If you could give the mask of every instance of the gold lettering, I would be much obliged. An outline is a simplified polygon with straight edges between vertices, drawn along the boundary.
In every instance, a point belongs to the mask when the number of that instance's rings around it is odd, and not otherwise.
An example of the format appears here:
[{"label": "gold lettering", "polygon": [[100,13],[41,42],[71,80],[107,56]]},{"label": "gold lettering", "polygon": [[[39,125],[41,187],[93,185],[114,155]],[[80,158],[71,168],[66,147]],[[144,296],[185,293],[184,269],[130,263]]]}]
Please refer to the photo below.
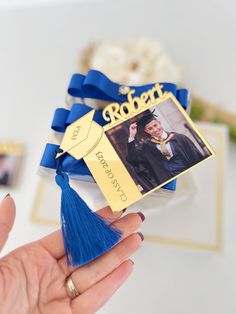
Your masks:
[{"label": "gold lettering", "polygon": [[129,117],[132,113],[132,109],[131,111],[130,104],[126,102],[122,104],[121,103],[120,110],[120,115],[121,113],[122,117],[127,117],[125,116]]},{"label": "gold lettering", "polygon": [[143,102],[141,98],[140,97],[136,97],[132,98],[132,94],[136,93],[135,92],[135,90],[131,90],[128,94],[128,102],[131,107],[132,112],[139,112],[143,106]]},{"label": "gold lettering", "polygon": [[150,98],[149,100],[150,96],[148,92],[143,92],[145,93],[142,93],[140,97],[145,104],[145,106],[149,106],[148,107],[151,105],[151,101]]},{"label": "gold lettering", "polygon": [[162,100],[166,97],[167,93],[162,91],[163,85],[157,84],[147,92],[143,92],[138,98],[137,96],[133,97],[131,96],[135,93],[134,89],[129,92],[127,97],[128,101],[121,104],[117,103],[113,103],[108,105],[104,108],[102,113],[103,117],[106,121],[110,122],[110,126],[114,124],[118,121],[123,121],[136,114],[145,108],[156,105]]},{"label": "gold lettering", "polygon": [[165,97],[166,93],[165,91],[164,94],[162,90],[163,86],[164,85],[156,84],[154,88],[157,92],[158,94],[158,98],[163,99]]},{"label": "gold lettering", "polygon": [[119,112],[120,106],[118,103],[113,103],[108,105],[104,108],[104,109],[102,113],[103,117],[106,121],[110,121],[111,125],[112,124],[117,120],[115,119],[122,120],[122,117]]}]

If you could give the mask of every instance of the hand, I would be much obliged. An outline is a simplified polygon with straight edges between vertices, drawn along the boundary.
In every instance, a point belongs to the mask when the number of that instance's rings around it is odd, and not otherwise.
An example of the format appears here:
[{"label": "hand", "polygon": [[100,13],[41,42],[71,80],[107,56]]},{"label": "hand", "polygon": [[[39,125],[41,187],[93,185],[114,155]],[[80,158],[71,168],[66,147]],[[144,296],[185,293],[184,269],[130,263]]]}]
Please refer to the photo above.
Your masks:
[{"label": "hand", "polygon": [[135,122],[136,123],[132,123],[129,128],[129,137],[131,138],[135,138],[137,131],[137,123]]},{"label": "hand", "polygon": [[[18,313],[22,314],[31,313],[56,314],[91,314],[96,312],[115,292],[131,273],[134,267],[133,263],[128,257],[139,248],[143,238],[140,233],[134,233],[143,221],[141,212],[137,214],[131,213],[121,218],[123,213],[113,214],[109,207],[105,207],[97,212],[100,216],[105,218],[111,224],[123,232],[123,236],[122,241],[111,250],[93,261],[81,267],[70,267],[66,266],[66,260],[61,232],[60,230],[53,233],[40,240],[31,243],[17,249],[0,259],[0,314],[7,314]],[[0,205],[0,252],[6,241],[9,233],[13,225],[15,216],[15,205],[13,199],[8,195]],[[65,287],[65,278],[70,275],[80,295],[73,300],[68,297]]]}]

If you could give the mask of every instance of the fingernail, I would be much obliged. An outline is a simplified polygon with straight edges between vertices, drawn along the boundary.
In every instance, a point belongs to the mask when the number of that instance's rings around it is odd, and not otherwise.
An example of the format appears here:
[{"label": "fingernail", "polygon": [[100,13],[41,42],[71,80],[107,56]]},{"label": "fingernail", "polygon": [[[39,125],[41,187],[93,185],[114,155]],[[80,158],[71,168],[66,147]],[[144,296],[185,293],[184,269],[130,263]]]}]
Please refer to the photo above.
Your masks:
[{"label": "fingernail", "polygon": [[130,260],[133,265],[134,265],[134,262],[131,258]]},{"label": "fingernail", "polygon": [[10,196],[10,193],[8,193],[3,199],[3,200],[9,196]]},{"label": "fingernail", "polygon": [[140,232],[136,233],[139,235],[142,241],[144,240],[144,235]]},{"label": "fingernail", "polygon": [[143,213],[141,212],[136,213],[139,215],[142,221],[146,220],[145,219],[145,217]]},{"label": "fingernail", "polygon": [[128,209],[126,208],[122,210],[123,213]]}]

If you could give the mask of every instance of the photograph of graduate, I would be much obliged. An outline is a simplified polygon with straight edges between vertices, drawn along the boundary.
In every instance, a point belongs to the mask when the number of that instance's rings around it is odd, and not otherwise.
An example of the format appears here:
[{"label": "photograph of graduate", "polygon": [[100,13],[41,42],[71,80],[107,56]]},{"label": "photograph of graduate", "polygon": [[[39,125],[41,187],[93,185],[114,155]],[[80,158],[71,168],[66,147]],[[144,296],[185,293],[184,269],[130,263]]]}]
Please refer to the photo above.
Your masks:
[{"label": "photograph of graduate", "polygon": [[212,155],[206,145],[191,126],[183,114],[171,99],[167,99],[161,103],[145,111],[131,119],[126,121],[106,132],[113,146],[142,193],[145,193],[151,190],[173,178],[205,159]]}]

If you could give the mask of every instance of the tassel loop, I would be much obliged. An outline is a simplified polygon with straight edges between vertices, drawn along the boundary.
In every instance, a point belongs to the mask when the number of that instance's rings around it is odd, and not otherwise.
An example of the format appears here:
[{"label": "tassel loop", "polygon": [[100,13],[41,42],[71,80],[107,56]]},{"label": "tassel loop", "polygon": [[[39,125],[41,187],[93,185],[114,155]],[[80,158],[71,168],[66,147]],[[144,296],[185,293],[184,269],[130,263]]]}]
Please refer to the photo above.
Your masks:
[{"label": "tassel loop", "polygon": [[70,188],[69,181],[69,176],[65,173],[59,173],[61,174],[57,174],[55,178],[55,180],[58,185],[63,190],[68,189]]}]

